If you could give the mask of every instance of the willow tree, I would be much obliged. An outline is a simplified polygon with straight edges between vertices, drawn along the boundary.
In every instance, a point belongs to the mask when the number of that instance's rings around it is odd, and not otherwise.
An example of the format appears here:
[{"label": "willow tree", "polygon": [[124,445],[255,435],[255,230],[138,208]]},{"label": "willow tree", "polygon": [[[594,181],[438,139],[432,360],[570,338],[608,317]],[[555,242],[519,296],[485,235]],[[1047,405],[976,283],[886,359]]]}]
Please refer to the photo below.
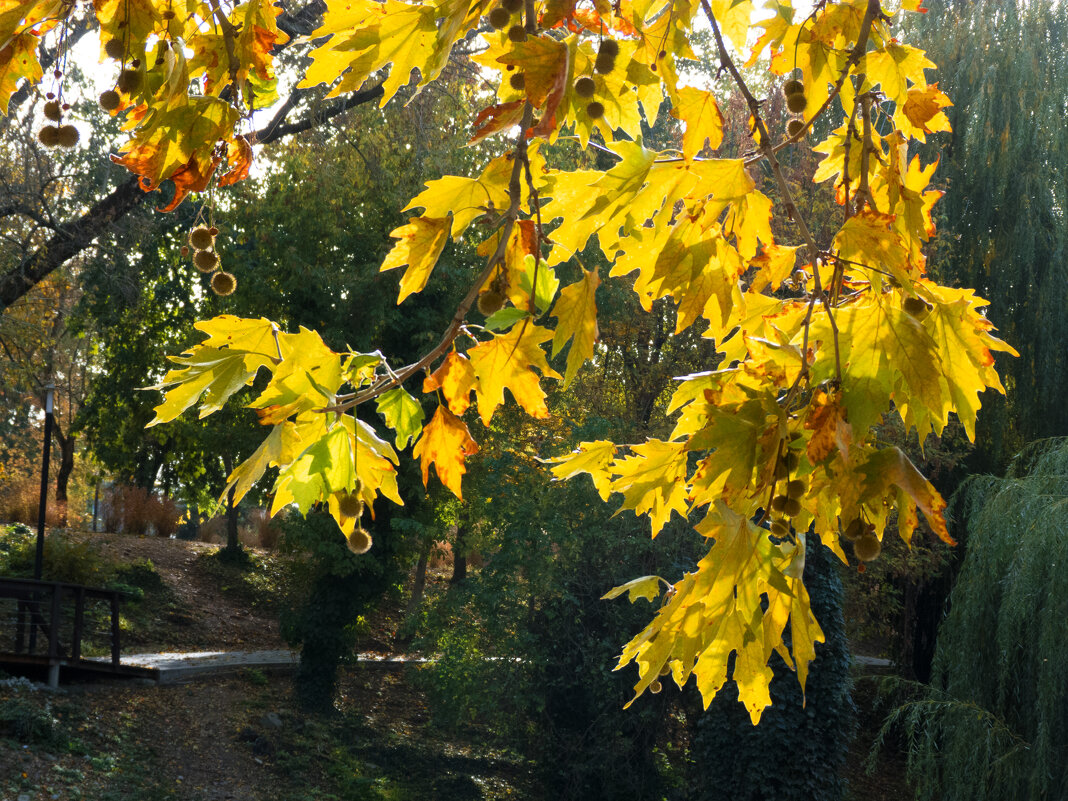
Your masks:
[{"label": "willow tree", "polygon": [[953,129],[940,165],[939,179],[950,190],[941,206],[939,245],[933,268],[942,280],[972,287],[991,300],[990,315],[1021,356],[1001,365],[1011,390],[1008,400],[996,399],[980,420],[980,469],[1000,471],[1009,457],[1032,439],[1068,434],[1068,353],[1063,345],[1068,339],[1068,194],[1068,135],[1064,122],[1068,99],[1068,6],[1058,0],[996,0],[979,4],[965,0],[931,0],[928,14],[917,18],[916,35],[942,69],[938,85],[953,98],[954,106],[945,110]]},{"label": "willow tree", "polygon": [[968,552],[952,595],[950,612],[940,629],[931,689],[897,710],[892,720],[909,724],[910,776],[917,784],[918,798],[945,801],[993,801],[1010,798],[1049,801],[1068,797],[1068,641],[1068,575],[1063,568],[1068,558],[1068,439],[1051,439],[1034,444],[1014,459],[1006,478],[974,477],[954,495],[953,510],[967,528]]},{"label": "willow tree", "polygon": [[[625,647],[620,665],[638,664],[637,695],[669,675],[682,687],[693,675],[707,704],[731,677],[754,723],[770,702],[771,656],[777,652],[803,683],[823,634],[811,612],[802,577],[808,536],[818,537],[840,558],[875,559],[889,521],[907,543],[922,515],[948,541],[943,500],[902,451],[879,440],[874,429],[886,414],[897,415],[923,439],[942,432],[954,412],[972,436],[982,391],[1002,388],[990,352],[1004,349],[974,292],[940,285],[926,276],[925,244],[935,231],[930,211],[941,195],[929,186],[935,165],[910,156],[909,144],[948,127],[946,95],[927,77],[935,64],[898,38],[895,16],[920,10],[916,0],[885,8],[876,0],[819,3],[809,14],[772,0],[762,16],[750,0],[425,0],[328,0],[300,87],[329,86],[332,96],[377,87],[385,104],[417,74],[420,90],[438,79],[457,43],[481,43],[461,53],[489,88],[470,137],[496,153],[475,175],[443,176],[413,198],[381,270],[402,270],[398,303],[423,289],[449,239],[475,243],[482,258],[438,343],[407,364],[379,351],[331,350],[313,330],[285,331],[268,320],[222,316],[196,325],[208,338],[182,355],[157,387],[167,391],[153,424],[165,424],[196,404],[205,417],[262,373],[252,405],[267,432],[261,447],[229,477],[239,495],[276,466],[273,509],[326,505],[356,552],[373,545],[361,522],[381,502],[399,502],[396,463],[408,447],[427,482],[432,469],[444,485],[461,496],[466,457],[478,448],[463,415],[476,413],[488,425],[508,394],[534,419],[548,416],[543,380],[571,382],[585,363],[598,360],[598,286],[607,278],[628,280],[646,310],[665,297],[678,306],[676,333],[695,325],[720,351],[709,368],[680,378],[670,404],[677,423],[668,438],[625,444],[588,442],[554,462],[559,479],[589,472],[601,497],[649,519],[654,536],[674,514],[695,518],[709,550],[687,576],[639,578],[617,591],[661,601],[650,625]],[[278,95],[273,52],[287,40],[268,1],[98,0],[96,15],[117,84],[100,97],[102,107],[124,116],[129,136],[116,157],[148,192],[171,182],[170,209],[192,194],[241,181],[251,170],[251,114]],[[5,92],[42,76],[34,56],[41,36],[63,35],[73,2],[29,0],[0,6]],[[825,229],[803,214],[778,154],[802,146],[815,121],[827,115],[833,132],[814,148],[822,156],[815,178],[832,183],[838,202]],[[756,146],[723,154],[723,116],[709,80],[691,80],[695,25],[711,32],[719,74],[730,79],[749,111]],[[214,271],[222,295],[233,288],[209,203],[206,224],[189,232],[195,266]],[[767,57],[793,119],[773,125],[763,93],[742,74],[747,52],[750,64]],[[41,141],[67,147],[76,139],[64,101],[62,69],[45,83],[53,95]],[[641,137],[666,99],[684,131],[674,146],[655,151]],[[605,277],[577,257],[594,237],[609,268]],[[750,171],[773,175],[774,192],[762,193]],[[773,234],[772,216],[789,221],[785,234]],[[429,396],[430,420],[412,391]]]}]

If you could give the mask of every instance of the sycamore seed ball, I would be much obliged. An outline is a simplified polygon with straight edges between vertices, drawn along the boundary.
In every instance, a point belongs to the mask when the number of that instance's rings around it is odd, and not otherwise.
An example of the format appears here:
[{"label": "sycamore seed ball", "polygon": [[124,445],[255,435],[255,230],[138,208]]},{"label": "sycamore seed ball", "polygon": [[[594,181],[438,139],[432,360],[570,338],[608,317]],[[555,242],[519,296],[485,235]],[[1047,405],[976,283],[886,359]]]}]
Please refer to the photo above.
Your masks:
[{"label": "sycamore seed ball", "polygon": [[785,495],[778,495],[772,498],[771,505],[772,510],[776,512],[783,512],[789,499],[789,497]]},{"label": "sycamore seed ball", "polygon": [[479,296],[477,305],[479,312],[488,317],[502,308],[505,300],[504,295],[495,289],[491,288]]},{"label": "sycamore seed ball", "polygon": [[358,555],[362,555],[370,550],[372,543],[372,539],[369,533],[358,525],[351,533],[346,536],[348,546],[351,551]]},{"label": "sycamore seed ball", "polygon": [[790,532],[788,524],[782,520],[776,520],[771,523],[771,533],[778,538],[783,539],[787,538]]},{"label": "sycamore seed ball", "polygon": [[786,130],[787,132],[787,136],[792,139],[801,135],[805,130],[805,124],[803,120],[794,118],[788,121]]},{"label": "sycamore seed ball", "polygon": [[795,517],[800,513],[802,508],[800,501],[794,498],[787,498],[782,511],[788,517]]},{"label": "sycamore seed ball", "polygon": [[59,143],[59,126],[43,126],[38,133],[38,141],[43,145],[47,147],[56,147]]},{"label": "sycamore seed ball", "polygon": [[105,52],[108,57],[115,60],[121,60],[125,54],[125,47],[120,39],[111,39],[104,45]]},{"label": "sycamore seed ball", "polygon": [[502,0],[502,6],[511,13],[517,13],[524,7],[524,0]]},{"label": "sycamore seed ball", "polygon": [[881,551],[881,542],[873,532],[869,532],[858,538],[853,544],[855,554],[859,560],[866,562],[872,561],[880,555]]},{"label": "sycamore seed ball", "polygon": [[919,320],[925,319],[930,312],[932,307],[925,301],[918,297],[907,297],[903,302],[903,308],[906,313]]},{"label": "sycamore seed ball", "polygon": [[72,125],[63,125],[58,130],[58,143],[60,147],[67,148],[73,148],[78,143],[80,136],[78,129]]},{"label": "sycamore seed ball", "polygon": [[787,483],[785,490],[787,497],[796,499],[800,498],[805,492],[806,487],[804,482],[800,480],[792,480]]},{"label": "sycamore seed ball", "polygon": [[865,532],[865,527],[863,522],[859,517],[850,522],[846,528],[842,532],[842,536],[849,541],[854,542],[862,536]]},{"label": "sycamore seed ball", "polygon": [[598,54],[595,60],[594,71],[600,74],[606,74],[614,71],[617,56],[608,54],[603,52]]},{"label": "sycamore seed ball", "polygon": [[496,30],[501,30],[508,26],[511,19],[511,14],[507,9],[501,6],[497,6],[491,10],[487,16],[488,23]]},{"label": "sycamore seed ball", "polygon": [[198,250],[194,255],[193,262],[195,267],[201,272],[208,273],[214,271],[219,264],[219,256],[212,250]]},{"label": "sycamore seed ball", "polygon": [[789,111],[796,114],[802,113],[805,109],[807,105],[807,100],[804,94],[800,93],[796,93],[788,96],[786,100],[786,104]]},{"label": "sycamore seed ball", "polygon": [[800,94],[804,92],[804,87],[802,81],[795,79],[793,79],[786,82],[782,89],[784,96],[788,97],[795,94]]},{"label": "sycamore seed ball", "polygon": [[526,37],[526,29],[521,25],[516,24],[510,27],[507,33],[508,39],[513,42],[517,43],[525,41]]},{"label": "sycamore seed ball", "polygon": [[604,39],[600,44],[598,51],[598,55],[606,55],[615,58],[619,53],[619,45],[617,41],[610,39]]},{"label": "sycamore seed ball", "polygon": [[121,101],[119,93],[113,89],[104,91],[99,97],[99,104],[104,111],[115,111],[119,106]]},{"label": "sycamore seed ball", "polygon": [[523,91],[525,87],[525,77],[523,73],[515,72],[509,78],[509,84],[514,90]]},{"label": "sycamore seed ball", "polygon": [[667,675],[671,672],[671,668],[669,664],[665,663],[662,667],[659,672],[659,676],[663,677]]},{"label": "sycamore seed ball", "polygon": [[204,226],[197,226],[190,231],[188,239],[190,246],[196,250],[208,250],[214,245],[214,237],[210,232],[208,228]]},{"label": "sycamore seed ball", "polygon": [[653,694],[659,694],[662,690],[662,683],[658,680],[654,680],[649,686],[649,691]]},{"label": "sycamore seed ball", "polygon": [[61,118],[61,104],[55,100],[46,102],[43,109],[44,116],[48,119],[54,121],[59,121]]},{"label": "sycamore seed ball", "polygon": [[589,98],[593,96],[596,90],[596,82],[592,77],[584,76],[577,79],[574,83],[574,90],[577,95],[582,98]]},{"label": "sycamore seed ball", "polygon": [[182,257],[186,257],[188,256],[190,252],[190,248],[187,246],[183,245],[180,250],[181,255]]},{"label": "sycamore seed ball", "polygon": [[598,101],[591,101],[586,108],[586,112],[590,119],[598,119],[603,117],[605,109],[603,104]]},{"label": "sycamore seed ball", "polygon": [[117,82],[117,88],[122,92],[126,94],[132,94],[140,88],[142,81],[141,73],[137,70],[133,69],[128,69],[122,71]]},{"label": "sycamore seed ball", "polygon": [[233,293],[236,288],[236,278],[230,273],[224,271],[220,271],[213,274],[211,280],[211,288],[218,296],[227,296]]},{"label": "sycamore seed ball", "polygon": [[800,460],[799,455],[793,451],[788,451],[785,457],[785,463],[788,470],[792,472],[798,468]]},{"label": "sycamore seed ball", "polygon": [[363,501],[357,494],[345,492],[339,495],[338,500],[339,511],[342,516],[348,518],[359,518],[363,511]]}]

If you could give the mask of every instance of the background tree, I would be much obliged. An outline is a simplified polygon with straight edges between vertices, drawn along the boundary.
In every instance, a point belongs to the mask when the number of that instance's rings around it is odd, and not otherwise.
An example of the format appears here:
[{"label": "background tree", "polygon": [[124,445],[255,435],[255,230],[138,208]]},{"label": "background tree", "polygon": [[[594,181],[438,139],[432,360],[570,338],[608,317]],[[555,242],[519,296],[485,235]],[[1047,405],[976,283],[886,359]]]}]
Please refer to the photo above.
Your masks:
[{"label": "background tree", "polygon": [[977,472],[1001,472],[1009,458],[1029,440],[1068,433],[1068,409],[1062,400],[1068,390],[1068,358],[1062,345],[1068,338],[1068,234],[1063,213],[1068,204],[1068,143],[1062,118],[1068,101],[1068,56],[1060,44],[1068,34],[1068,10],[1063,2],[1004,0],[981,5],[953,0],[931,0],[928,13],[913,20],[917,39],[940,67],[939,87],[952,96],[954,105],[945,110],[952,126],[938,172],[938,182],[949,190],[939,206],[940,233],[931,266],[946,281],[972,287],[991,300],[990,316],[1022,356],[998,361],[1012,391],[1006,399],[992,397],[980,423],[974,467]]},{"label": "background tree", "polygon": [[885,729],[902,722],[908,734],[910,777],[916,784],[918,798],[943,800],[1025,798],[1041,801],[1063,798],[1068,788],[1068,682],[1063,654],[1068,646],[1068,582],[1062,569],[1068,550],[1065,497],[1068,493],[1068,440],[1056,439],[1035,442],[1014,459],[1005,478],[977,475],[964,484],[952,501],[969,547],[951,597],[950,610],[940,629],[931,688],[914,687],[915,695],[895,711]]}]

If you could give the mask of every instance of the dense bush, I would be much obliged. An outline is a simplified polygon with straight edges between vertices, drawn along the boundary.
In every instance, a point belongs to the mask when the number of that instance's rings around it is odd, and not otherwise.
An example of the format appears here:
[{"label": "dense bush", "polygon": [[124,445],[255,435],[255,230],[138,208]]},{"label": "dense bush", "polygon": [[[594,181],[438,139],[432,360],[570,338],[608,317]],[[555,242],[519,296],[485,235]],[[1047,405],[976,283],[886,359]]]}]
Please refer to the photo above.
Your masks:
[{"label": "dense bush", "polygon": [[1005,478],[976,477],[965,483],[949,504],[959,538],[967,542],[967,554],[951,599],[950,611],[940,629],[932,685],[895,711],[890,723],[902,722],[908,731],[910,777],[917,783],[917,797],[926,801],[978,801],[1008,799],[1051,801],[1068,798],[1068,624],[1068,457],[1068,439],[1040,441],[1016,457]]},{"label": "dense bush", "polygon": [[[93,586],[103,586],[114,579],[118,563],[104,555],[91,539],[73,539],[58,531],[47,533],[44,541],[42,575],[43,579]],[[25,525],[16,525],[9,527],[0,527],[0,575],[23,578],[33,577],[36,551],[36,534]]]},{"label": "dense bush", "polygon": [[770,687],[772,706],[765,711],[758,726],[753,727],[743,706],[738,702],[736,685],[727,684],[699,720],[692,750],[695,772],[695,797],[701,801],[834,801],[841,798],[845,788],[840,774],[855,728],[855,708],[851,698],[850,655],[841,608],[843,591],[836,557],[817,541],[808,548],[804,576],[814,613],[827,640],[816,648],[817,657],[811,665],[803,696],[796,675],[776,654],[773,663],[775,674]]},{"label": "dense bush", "polygon": [[103,517],[105,531],[144,535],[154,532],[157,536],[170,537],[177,530],[180,514],[178,506],[171,498],[143,488],[119,485],[110,487],[104,494]]}]

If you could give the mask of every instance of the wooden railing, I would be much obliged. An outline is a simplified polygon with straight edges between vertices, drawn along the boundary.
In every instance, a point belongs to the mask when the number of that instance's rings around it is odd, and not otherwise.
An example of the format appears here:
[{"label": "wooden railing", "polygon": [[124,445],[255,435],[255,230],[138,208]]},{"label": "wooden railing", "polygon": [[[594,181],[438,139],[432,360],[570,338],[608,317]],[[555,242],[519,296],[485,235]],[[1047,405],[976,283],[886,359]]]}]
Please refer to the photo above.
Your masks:
[{"label": "wooden railing", "polygon": [[[0,577],[0,662],[9,662],[48,665],[50,685],[57,686],[60,666],[86,666],[98,670],[109,665],[105,660],[86,660],[84,653],[86,644],[110,648],[110,669],[117,671],[120,666],[120,627],[119,604],[126,592],[58,582]],[[97,613],[93,618],[97,623],[107,618],[102,632],[100,626],[87,626],[87,606],[95,604]]]}]

